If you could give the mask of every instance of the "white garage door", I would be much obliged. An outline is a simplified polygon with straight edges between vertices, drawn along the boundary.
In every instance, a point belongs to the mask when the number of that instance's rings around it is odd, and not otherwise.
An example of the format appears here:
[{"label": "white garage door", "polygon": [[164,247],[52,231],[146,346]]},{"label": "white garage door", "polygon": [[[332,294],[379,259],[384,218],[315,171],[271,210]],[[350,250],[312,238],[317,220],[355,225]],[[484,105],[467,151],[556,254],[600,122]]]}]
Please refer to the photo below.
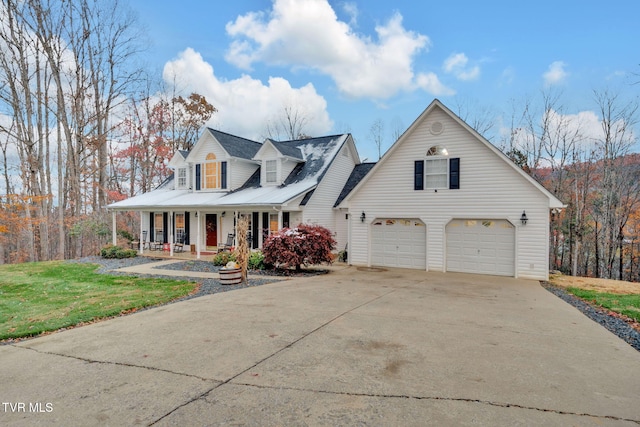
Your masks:
[{"label": "white garage door", "polygon": [[515,227],[506,220],[478,220],[453,220],[446,226],[447,264],[447,271],[510,276],[515,276]]},{"label": "white garage door", "polygon": [[372,265],[381,266],[420,269],[426,269],[426,228],[424,223],[419,220],[413,219],[377,219],[371,224]]}]

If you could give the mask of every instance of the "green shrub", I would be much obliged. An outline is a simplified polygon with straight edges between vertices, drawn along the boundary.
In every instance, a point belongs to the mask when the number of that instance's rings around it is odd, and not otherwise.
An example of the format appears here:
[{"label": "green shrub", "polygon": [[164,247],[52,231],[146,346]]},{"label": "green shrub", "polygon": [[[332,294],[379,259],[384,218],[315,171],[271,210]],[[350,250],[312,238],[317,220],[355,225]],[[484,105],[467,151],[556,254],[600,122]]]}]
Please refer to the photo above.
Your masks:
[{"label": "green shrub", "polygon": [[133,241],[134,240],[134,236],[129,232],[126,230],[118,230],[117,233],[120,236],[125,239],[129,241]]},{"label": "green shrub", "polygon": [[225,266],[228,262],[232,261],[236,261],[236,257],[234,253],[232,252],[224,251],[214,255],[213,260],[213,264],[217,266]]},{"label": "green shrub", "polygon": [[111,259],[118,258],[116,259],[128,258],[132,258],[137,256],[137,251],[134,249],[126,249],[119,246],[115,246],[110,244],[102,248],[100,254],[104,258]]},{"label": "green shrub", "polygon": [[252,270],[261,270],[265,269],[264,256],[261,251],[255,251],[250,254],[248,261],[248,268]]}]

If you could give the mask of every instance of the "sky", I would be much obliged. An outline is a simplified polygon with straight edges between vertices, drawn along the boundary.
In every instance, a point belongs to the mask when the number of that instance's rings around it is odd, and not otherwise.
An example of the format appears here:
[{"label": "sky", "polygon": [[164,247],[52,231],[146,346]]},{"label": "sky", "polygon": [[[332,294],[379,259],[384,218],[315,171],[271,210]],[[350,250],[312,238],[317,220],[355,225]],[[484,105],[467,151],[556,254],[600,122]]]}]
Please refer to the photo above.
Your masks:
[{"label": "sky", "polygon": [[391,145],[398,130],[404,131],[436,97],[465,120],[489,114],[497,124],[486,137],[499,146],[499,135],[514,107],[539,98],[543,90],[562,94],[563,114],[596,117],[593,90],[612,90],[630,98],[640,96],[640,66],[640,27],[637,23],[640,7],[638,0],[586,1],[541,0],[525,2],[501,1],[396,1],[256,0],[216,1],[205,0],[128,0],[148,38],[148,48],[144,55],[145,67],[168,83],[175,82],[180,91],[202,93],[218,110],[208,125],[223,131],[261,142],[266,135],[266,124],[281,115],[285,107],[293,107],[307,118],[306,134],[316,136],[352,132],[361,158],[374,161],[379,157],[370,131],[375,121],[383,121],[383,152]]}]

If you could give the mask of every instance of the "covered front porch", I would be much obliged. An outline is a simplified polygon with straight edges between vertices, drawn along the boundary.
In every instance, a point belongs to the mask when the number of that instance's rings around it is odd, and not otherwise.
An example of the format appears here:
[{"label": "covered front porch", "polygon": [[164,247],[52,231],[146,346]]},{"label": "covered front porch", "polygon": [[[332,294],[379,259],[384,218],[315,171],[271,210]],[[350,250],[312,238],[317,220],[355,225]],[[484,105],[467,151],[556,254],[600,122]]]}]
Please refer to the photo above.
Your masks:
[{"label": "covered front porch", "polygon": [[[301,211],[284,211],[278,206],[246,206],[232,209],[159,210],[139,210],[140,229],[137,234],[138,238],[133,244],[141,255],[163,257],[181,257],[198,259],[218,252],[221,247],[236,246],[236,225],[240,217],[247,217],[249,221],[249,248],[260,249],[267,237],[281,229],[301,222]],[[112,213],[112,235],[113,245],[117,244],[117,232],[116,209]]]}]

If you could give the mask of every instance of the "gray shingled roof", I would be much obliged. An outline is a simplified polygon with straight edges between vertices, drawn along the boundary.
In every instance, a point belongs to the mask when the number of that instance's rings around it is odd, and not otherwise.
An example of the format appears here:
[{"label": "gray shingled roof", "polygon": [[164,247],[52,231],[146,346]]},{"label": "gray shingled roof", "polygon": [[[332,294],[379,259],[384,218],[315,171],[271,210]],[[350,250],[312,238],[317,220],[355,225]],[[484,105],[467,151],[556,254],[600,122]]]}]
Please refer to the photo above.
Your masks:
[{"label": "gray shingled roof", "polygon": [[261,144],[257,142],[222,132],[211,128],[206,128],[217,140],[227,152],[231,156],[246,159],[252,159],[260,148]]},{"label": "gray shingled roof", "polygon": [[301,160],[304,160],[301,152],[299,148],[294,144],[290,144],[291,142],[295,143],[297,141],[282,142],[270,140],[272,143],[278,150],[283,155]]},{"label": "gray shingled roof", "polygon": [[334,205],[334,207],[338,206],[342,201],[369,172],[373,167],[377,163],[362,163],[355,166],[354,170],[353,170]]},{"label": "gray shingled roof", "polygon": [[[304,162],[297,165],[285,180],[283,185],[287,185],[302,181],[308,177],[316,175],[327,163],[333,161],[333,156],[328,155],[335,147],[339,143],[343,141],[342,135],[329,136],[299,140],[279,142],[281,144],[299,150]],[[318,176],[318,183],[322,178],[324,176]]]}]

